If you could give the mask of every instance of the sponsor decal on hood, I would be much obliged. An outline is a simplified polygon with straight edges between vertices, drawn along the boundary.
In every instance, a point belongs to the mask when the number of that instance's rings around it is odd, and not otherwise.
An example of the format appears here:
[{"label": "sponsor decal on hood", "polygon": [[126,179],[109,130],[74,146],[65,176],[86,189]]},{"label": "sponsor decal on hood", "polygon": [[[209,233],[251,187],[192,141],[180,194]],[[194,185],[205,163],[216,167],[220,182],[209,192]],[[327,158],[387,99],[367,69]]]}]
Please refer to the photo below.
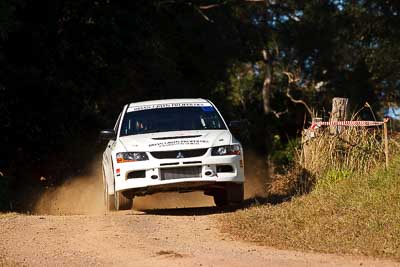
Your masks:
[{"label": "sponsor decal on hood", "polygon": [[180,145],[196,145],[209,144],[209,140],[197,139],[193,139],[195,140],[177,140],[160,142],[149,144],[149,147],[160,147],[160,148],[164,147]]},{"label": "sponsor decal on hood", "polygon": [[169,132],[145,134],[127,136],[119,138],[119,143],[128,151],[157,151],[162,150],[191,149],[204,148],[216,146],[227,145],[231,143],[232,137],[229,131],[225,130],[204,130],[200,131],[189,131]]}]

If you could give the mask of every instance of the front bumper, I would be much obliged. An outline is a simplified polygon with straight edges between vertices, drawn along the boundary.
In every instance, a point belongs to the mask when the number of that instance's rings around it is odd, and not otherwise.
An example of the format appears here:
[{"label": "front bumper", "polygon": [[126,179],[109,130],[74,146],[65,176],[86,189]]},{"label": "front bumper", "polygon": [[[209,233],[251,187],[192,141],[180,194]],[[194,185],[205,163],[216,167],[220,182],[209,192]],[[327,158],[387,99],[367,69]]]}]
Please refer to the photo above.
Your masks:
[{"label": "front bumper", "polygon": [[[177,159],[160,159],[150,158],[150,160],[144,161],[116,164],[114,172],[115,182],[115,191],[124,191],[133,189],[138,192],[161,192],[168,188],[173,188],[176,184],[181,189],[190,188],[194,188],[198,185],[209,185],[217,183],[225,183],[227,182],[244,183],[244,169],[241,155],[214,156],[209,155],[201,157]],[[132,173],[135,173],[135,177],[140,176],[140,178],[132,178]]]}]

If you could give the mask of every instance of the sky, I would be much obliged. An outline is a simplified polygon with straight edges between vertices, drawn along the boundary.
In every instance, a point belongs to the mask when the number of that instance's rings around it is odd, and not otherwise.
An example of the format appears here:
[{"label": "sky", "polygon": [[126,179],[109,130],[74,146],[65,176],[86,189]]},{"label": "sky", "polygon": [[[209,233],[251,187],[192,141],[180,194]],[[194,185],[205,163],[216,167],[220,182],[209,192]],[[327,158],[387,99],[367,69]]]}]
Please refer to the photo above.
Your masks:
[{"label": "sky", "polygon": [[385,116],[391,117],[393,119],[400,120],[400,108],[398,107],[389,107],[385,112]]}]

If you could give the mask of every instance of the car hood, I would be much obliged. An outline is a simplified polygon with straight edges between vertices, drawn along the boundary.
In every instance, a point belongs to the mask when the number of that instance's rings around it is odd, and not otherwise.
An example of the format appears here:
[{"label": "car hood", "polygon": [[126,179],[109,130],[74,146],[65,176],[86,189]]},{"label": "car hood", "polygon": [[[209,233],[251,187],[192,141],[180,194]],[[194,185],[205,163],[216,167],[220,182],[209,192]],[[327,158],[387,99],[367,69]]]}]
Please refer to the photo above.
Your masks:
[{"label": "car hood", "polygon": [[180,131],[166,132],[142,134],[120,137],[119,141],[126,150],[127,151],[133,151],[137,152],[148,151],[168,151],[175,150],[198,149],[231,144],[232,140],[232,134],[227,130],[201,130],[197,131]]}]

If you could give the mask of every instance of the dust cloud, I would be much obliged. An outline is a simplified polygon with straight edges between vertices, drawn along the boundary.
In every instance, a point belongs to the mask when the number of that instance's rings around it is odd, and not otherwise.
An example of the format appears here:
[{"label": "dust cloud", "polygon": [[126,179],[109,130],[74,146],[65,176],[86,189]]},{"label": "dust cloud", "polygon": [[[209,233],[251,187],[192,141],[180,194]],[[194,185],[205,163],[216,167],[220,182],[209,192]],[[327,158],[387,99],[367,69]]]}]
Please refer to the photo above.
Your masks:
[{"label": "dust cloud", "polygon": [[[59,187],[47,189],[35,205],[33,212],[37,214],[63,215],[72,214],[82,214],[86,215],[95,214],[104,214],[105,210],[103,196],[103,190],[101,168],[101,163],[97,161],[91,165],[91,169],[88,175],[80,176],[69,179]],[[179,208],[200,207],[214,206],[213,198],[205,195],[201,192],[183,193],[162,193],[140,197],[135,197],[134,204],[134,209],[138,210],[161,209]],[[245,175],[246,179],[245,186],[245,198],[262,197],[266,195],[267,184],[269,176],[266,158],[251,151],[246,151],[245,156]]]},{"label": "dust cloud", "polygon": [[90,169],[89,174],[82,176],[73,177],[60,186],[55,188],[48,188],[36,203],[33,212],[37,214],[62,215],[77,214],[102,214],[105,210],[103,202],[103,191],[101,167],[100,162],[95,162]]},{"label": "dust cloud", "polygon": [[270,174],[268,166],[267,159],[265,155],[260,155],[253,151],[247,150],[244,152],[245,172],[245,199],[257,197],[265,197],[267,194],[267,185],[270,180]]}]

